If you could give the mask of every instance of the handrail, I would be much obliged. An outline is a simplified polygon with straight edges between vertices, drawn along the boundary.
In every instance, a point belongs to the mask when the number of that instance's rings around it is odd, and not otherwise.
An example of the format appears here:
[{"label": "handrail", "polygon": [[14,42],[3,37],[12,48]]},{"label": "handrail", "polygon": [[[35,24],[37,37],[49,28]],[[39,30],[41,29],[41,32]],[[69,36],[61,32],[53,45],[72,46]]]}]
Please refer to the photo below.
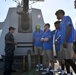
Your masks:
[{"label": "handrail", "polygon": [[19,44],[33,44],[33,42],[16,42]]}]

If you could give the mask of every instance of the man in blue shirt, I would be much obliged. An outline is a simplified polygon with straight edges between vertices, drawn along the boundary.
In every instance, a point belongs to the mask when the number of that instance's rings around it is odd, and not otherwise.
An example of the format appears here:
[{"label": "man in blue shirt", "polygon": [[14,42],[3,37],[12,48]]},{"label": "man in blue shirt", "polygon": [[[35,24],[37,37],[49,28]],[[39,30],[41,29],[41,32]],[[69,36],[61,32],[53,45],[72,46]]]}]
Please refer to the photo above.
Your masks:
[{"label": "man in blue shirt", "polygon": [[74,52],[73,55],[73,59],[76,59],[76,29],[75,32],[75,39],[73,43],[73,48]]},{"label": "man in blue shirt", "polygon": [[70,72],[70,64],[75,72],[76,74],[76,67],[74,66],[76,66],[74,62],[70,59],[72,59],[73,48],[74,34],[74,29],[71,18],[69,16],[65,16],[65,12],[63,10],[59,10],[57,11],[56,11],[55,15],[56,15],[58,20],[60,20],[61,18],[62,22],[60,23],[61,37],[61,50],[62,50],[64,54],[63,53],[64,58],[67,71],[67,75],[71,75]]},{"label": "man in blue shirt", "polygon": [[[43,45],[43,41],[42,43],[41,38],[44,33],[40,28],[40,25],[36,25],[36,30],[33,34],[33,37],[34,49],[35,56],[37,57],[36,60],[37,63],[35,64],[39,64],[42,65],[42,57]],[[39,69],[39,65],[37,65],[37,67],[36,71],[39,71],[40,67]]]},{"label": "man in blue shirt", "polygon": [[53,51],[52,53],[53,49],[52,42],[53,44],[52,37],[53,35],[51,31],[50,30],[50,24],[46,23],[48,24],[45,24],[44,28],[45,26],[45,31],[43,36],[42,36],[41,40],[43,43],[43,49],[44,53],[43,58],[43,65],[46,69],[46,71],[41,73],[44,74],[45,74],[49,72],[50,68],[50,62],[52,67],[52,68],[51,72],[54,73],[54,68],[53,55]]},{"label": "man in blue shirt", "polygon": [[76,41],[76,30],[75,28],[74,37],[74,41]]},{"label": "man in blue shirt", "polygon": [[[54,24],[56,29],[54,33],[54,36],[53,36],[55,38],[54,43],[55,43],[55,48],[57,53],[58,53],[56,54],[59,62],[59,68],[58,68],[58,71],[61,71],[61,75],[63,75],[64,74],[64,65],[63,62],[64,62],[63,55],[62,51],[60,49],[61,42],[60,39],[61,39],[60,23],[61,23],[61,21],[57,21]],[[55,36],[55,37],[54,36]],[[62,70],[62,71],[61,70]]]}]

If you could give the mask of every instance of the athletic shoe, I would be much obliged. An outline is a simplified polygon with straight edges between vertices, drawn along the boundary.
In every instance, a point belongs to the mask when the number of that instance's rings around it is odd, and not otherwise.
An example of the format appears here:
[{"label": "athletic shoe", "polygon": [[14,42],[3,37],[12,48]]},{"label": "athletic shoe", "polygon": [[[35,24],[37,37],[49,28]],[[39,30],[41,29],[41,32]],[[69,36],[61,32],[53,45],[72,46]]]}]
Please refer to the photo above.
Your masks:
[{"label": "athletic shoe", "polygon": [[36,71],[39,71],[39,65],[36,65]]},{"label": "athletic shoe", "polygon": [[66,75],[73,75],[72,72],[68,74]]},{"label": "athletic shoe", "polygon": [[41,72],[43,69],[43,65],[41,63],[39,68]]},{"label": "athletic shoe", "polygon": [[44,70],[41,74],[44,75],[48,74],[52,75],[56,75],[54,73],[50,71],[48,72]]},{"label": "athletic shoe", "polygon": [[66,73],[62,74],[63,73],[59,73],[59,75],[68,75]]},{"label": "athletic shoe", "polygon": [[43,75],[48,74],[54,75],[52,71],[51,72],[52,67],[50,65],[50,67],[43,70],[42,73]]},{"label": "athletic shoe", "polygon": [[70,71],[71,75],[73,75],[72,71],[71,73]]},{"label": "athletic shoe", "polygon": [[42,71],[43,69],[43,65],[41,64],[38,65],[37,63],[36,67],[36,71]]},{"label": "athletic shoe", "polygon": [[61,72],[62,71],[59,67],[57,70],[57,72]]}]

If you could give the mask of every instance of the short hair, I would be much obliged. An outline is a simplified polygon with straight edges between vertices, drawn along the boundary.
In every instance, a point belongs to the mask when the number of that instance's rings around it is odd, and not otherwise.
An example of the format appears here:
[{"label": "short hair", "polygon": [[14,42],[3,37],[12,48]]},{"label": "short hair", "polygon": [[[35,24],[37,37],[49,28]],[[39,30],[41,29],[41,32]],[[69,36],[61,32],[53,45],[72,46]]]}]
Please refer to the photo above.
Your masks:
[{"label": "short hair", "polygon": [[50,29],[50,24],[48,23],[46,23],[45,26],[48,26]]},{"label": "short hair", "polygon": [[15,30],[15,28],[11,26],[10,28],[9,26],[9,32],[11,30]]},{"label": "short hair", "polygon": [[60,22],[62,21],[58,21],[54,22],[54,25],[62,23]]},{"label": "short hair", "polygon": [[55,15],[57,15],[59,13],[63,14],[64,16],[65,14],[64,10],[60,9],[61,10],[56,11]]}]

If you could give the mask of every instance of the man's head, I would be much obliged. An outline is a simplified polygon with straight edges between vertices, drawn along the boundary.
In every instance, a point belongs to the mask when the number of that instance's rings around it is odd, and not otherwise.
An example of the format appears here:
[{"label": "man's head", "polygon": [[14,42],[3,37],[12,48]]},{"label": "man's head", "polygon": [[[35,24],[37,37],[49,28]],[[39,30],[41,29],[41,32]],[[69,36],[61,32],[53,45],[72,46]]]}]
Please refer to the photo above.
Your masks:
[{"label": "man's head", "polygon": [[40,31],[41,26],[40,25],[36,25],[35,29],[37,30],[35,31]]},{"label": "man's head", "polygon": [[49,30],[50,26],[49,22],[48,24],[47,22],[44,27],[45,31]]},{"label": "man's head", "polygon": [[60,25],[61,21],[56,21],[54,24],[56,29],[60,29]]},{"label": "man's head", "polygon": [[65,14],[64,10],[59,9],[61,10],[56,11],[55,15],[56,15],[58,20],[62,19]]},{"label": "man's head", "polygon": [[9,32],[14,33],[15,29],[15,28],[11,26],[10,28],[9,26]]}]

